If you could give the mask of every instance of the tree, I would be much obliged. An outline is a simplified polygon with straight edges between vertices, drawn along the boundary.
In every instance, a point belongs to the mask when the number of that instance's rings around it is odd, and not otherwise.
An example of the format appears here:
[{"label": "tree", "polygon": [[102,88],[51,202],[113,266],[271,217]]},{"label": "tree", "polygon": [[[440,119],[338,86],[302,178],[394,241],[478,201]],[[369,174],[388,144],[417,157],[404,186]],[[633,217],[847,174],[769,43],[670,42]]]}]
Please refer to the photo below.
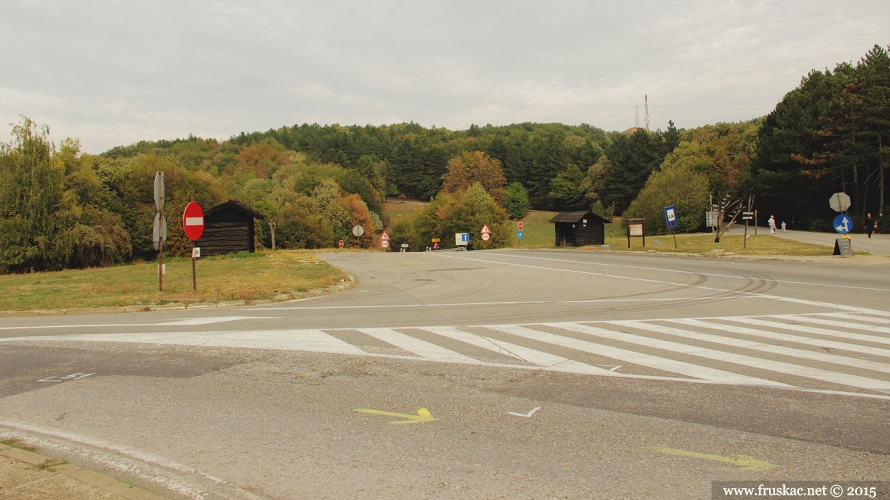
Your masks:
[{"label": "tree", "polygon": [[61,269],[66,261],[66,251],[60,238],[73,226],[72,218],[73,198],[65,193],[63,170],[54,164],[55,147],[49,137],[48,126],[39,126],[28,118],[23,116],[20,123],[12,128],[13,142],[0,144],[0,268],[5,272],[22,272],[28,270]]},{"label": "tree", "polygon": [[[443,248],[454,248],[454,233],[471,233],[470,248],[497,248],[505,246],[509,243],[511,234],[507,212],[503,207],[496,203],[480,183],[475,183],[466,190],[454,192],[444,192],[435,197],[428,205],[415,216],[414,229],[420,236],[422,241],[429,241],[433,238],[440,238]],[[482,241],[479,232],[485,224],[492,232],[489,241]]]},{"label": "tree", "polygon": [[653,173],[638,196],[631,204],[627,212],[627,217],[641,217],[646,219],[647,232],[662,234],[667,231],[663,209],[672,205],[677,207],[678,221],[678,231],[683,232],[695,232],[702,224],[702,216],[708,208],[710,187],[706,176],[697,171],[689,164],[666,161],[661,170]]},{"label": "tree", "polygon": [[557,174],[557,176],[550,181],[551,190],[549,195],[558,205],[561,211],[570,211],[581,210],[587,206],[582,185],[585,177],[585,175],[577,165],[573,163],[569,163],[565,169]]},{"label": "tree", "polygon": [[506,181],[501,162],[480,151],[472,152],[465,152],[451,159],[448,163],[442,189],[446,192],[454,192],[466,190],[477,182],[498,204],[504,201]]},{"label": "tree", "polygon": [[508,214],[511,219],[516,220],[522,219],[528,212],[530,207],[530,203],[527,191],[521,183],[517,182],[513,182],[506,187],[505,193],[505,197],[503,205]]},{"label": "tree", "polygon": [[611,168],[606,172],[605,185],[603,191],[603,204],[614,204],[617,213],[622,213],[636,197],[645,184],[650,175],[662,162],[667,153],[664,141],[661,136],[642,129],[638,129],[630,135],[622,134],[614,135],[612,144],[607,148],[606,153],[611,163]]}]

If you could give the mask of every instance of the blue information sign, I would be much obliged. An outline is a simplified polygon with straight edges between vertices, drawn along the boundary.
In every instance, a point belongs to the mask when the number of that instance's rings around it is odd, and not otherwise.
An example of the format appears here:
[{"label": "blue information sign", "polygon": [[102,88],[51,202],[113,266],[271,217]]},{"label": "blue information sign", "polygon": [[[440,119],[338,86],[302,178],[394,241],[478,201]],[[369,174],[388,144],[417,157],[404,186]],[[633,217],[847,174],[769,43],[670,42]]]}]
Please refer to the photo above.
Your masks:
[{"label": "blue information sign", "polygon": [[669,206],[664,209],[665,216],[666,220],[667,229],[673,230],[678,228],[678,224],[676,208],[675,206]]},{"label": "blue information sign", "polygon": [[522,230],[518,230],[517,233],[517,237],[518,239],[522,239]]},{"label": "blue information sign", "polygon": [[852,218],[846,215],[841,214],[836,217],[833,222],[833,226],[836,232],[840,234],[846,234],[850,232],[854,227]]}]

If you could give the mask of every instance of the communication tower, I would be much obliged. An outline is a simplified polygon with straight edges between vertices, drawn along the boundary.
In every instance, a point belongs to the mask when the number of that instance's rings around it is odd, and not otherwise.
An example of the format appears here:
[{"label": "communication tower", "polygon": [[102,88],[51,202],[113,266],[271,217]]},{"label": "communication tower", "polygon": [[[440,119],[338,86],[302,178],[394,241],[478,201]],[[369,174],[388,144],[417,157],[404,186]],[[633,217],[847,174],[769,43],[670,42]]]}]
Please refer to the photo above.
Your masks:
[{"label": "communication tower", "polygon": [[650,120],[648,108],[648,97],[645,93],[644,96],[644,111],[645,109],[644,121],[646,130],[649,131],[650,129]]}]

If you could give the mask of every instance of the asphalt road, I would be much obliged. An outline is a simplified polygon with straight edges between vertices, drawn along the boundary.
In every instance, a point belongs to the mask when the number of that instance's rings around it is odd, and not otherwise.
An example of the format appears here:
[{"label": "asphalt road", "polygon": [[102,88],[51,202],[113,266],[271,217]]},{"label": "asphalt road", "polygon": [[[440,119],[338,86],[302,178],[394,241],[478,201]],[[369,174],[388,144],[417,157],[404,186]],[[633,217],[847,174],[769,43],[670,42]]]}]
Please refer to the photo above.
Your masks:
[{"label": "asphalt road", "polygon": [[886,480],[890,466],[890,268],[884,264],[856,265],[856,258],[820,263],[701,258],[574,251],[511,251],[396,253],[337,252],[320,256],[356,276],[356,287],[342,293],[289,303],[225,309],[103,315],[4,318],[0,324],[0,439],[20,438],[47,453],[185,498],[430,498],[710,498],[713,480],[827,481]]}]

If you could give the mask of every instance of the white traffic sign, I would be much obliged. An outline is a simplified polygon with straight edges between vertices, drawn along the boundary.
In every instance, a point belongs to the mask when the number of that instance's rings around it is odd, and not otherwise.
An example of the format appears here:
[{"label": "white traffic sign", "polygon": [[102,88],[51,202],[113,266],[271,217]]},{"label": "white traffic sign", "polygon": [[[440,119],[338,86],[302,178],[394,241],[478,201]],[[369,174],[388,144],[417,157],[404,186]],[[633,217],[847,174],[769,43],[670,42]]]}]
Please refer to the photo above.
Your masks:
[{"label": "white traffic sign", "polygon": [[389,241],[390,238],[388,236],[386,232],[383,232],[380,237],[381,240],[384,241]]},{"label": "white traffic sign", "polygon": [[481,236],[483,241],[488,241],[490,238],[490,233],[482,233],[482,235]]},{"label": "white traffic sign", "polygon": [[840,192],[832,195],[832,196],[829,200],[829,204],[831,208],[837,212],[843,212],[847,210],[851,205],[851,199],[846,193]]},{"label": "white traffic sign", "polygon": [[490,234],[491,232],[487,225],[483,225],[483,229],[482,227],[481,232],[483,234]]},{"label": "white traffic sign", "polygon": [[156,174],[154,181],[154,199],[157,211],[161,211],[163,208],[165,197],[164,172],[158,171]]},{"label": "white traffic sign", "polygon": [[359,237],[363,236],[364,232],[364,230],[362,226],[361,225],[357,225],[353,227],[352,232],[354,236]]}]

